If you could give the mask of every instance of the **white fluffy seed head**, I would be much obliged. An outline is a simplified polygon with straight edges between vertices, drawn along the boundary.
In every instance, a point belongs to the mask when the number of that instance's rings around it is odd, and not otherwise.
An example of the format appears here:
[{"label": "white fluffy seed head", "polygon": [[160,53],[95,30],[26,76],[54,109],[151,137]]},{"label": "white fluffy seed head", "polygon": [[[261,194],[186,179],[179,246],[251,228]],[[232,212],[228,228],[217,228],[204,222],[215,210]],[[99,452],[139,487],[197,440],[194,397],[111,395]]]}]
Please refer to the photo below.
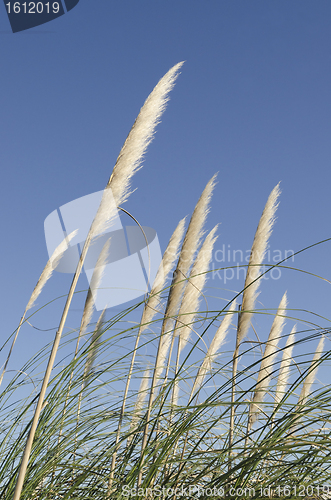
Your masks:
[{"label": "white fluffy seed head", "polygon": [[189,270],[193,262],[194,257],[202,239],[204,233],[203,229],[210,207],[209,207],[216,180],[217,173],[208,182],[197,203],[192,215],[183,243],[169,296],[166,314],[166,318],[163,325],[163,331],[167,331],[171,330],[174,324],[174,318],[178,311],[181,303],[182,296]]},{"label": "white fluffy seed head", "polygon": [[303,383],[303,385],[298,401],[298,405],[303,405],[307,400],[311,391],[311,389],[316,377],[318,368],[318,362],[321,357],[323,353],[325,339],[323,334],[320,340],[314,355],[312,362],[310,366],[309,371]]},{"label": "white fluffy seed head", "polygon": [[162,335],[162,336],[160,340],[160,347],[159,352],[158,363],[156,367],[156,373],[155,377],[158,382],[160,380],[164,369],[166,365],[167,359],[168,354],[171,343],[172,338],[172,334],[171,332],[167,332]]},{"label": "white fluffy seed head", "polygon": [[90,231],[90,235],[91,239],[95,239],[103,233],[107,232],[111,227],[115,218],[118,214],[117,207],[111,190],[108,186],[104,189],[101,201],[94,219],[91,226]]},{"label": "white fluffy seed head", "polygon": [[141,166],[146,149],[152,140],[157,125],[169,99],[168,95],[174,85],[179,70],[183,63],[182,62],[172,67],[159,82],[146,100],[137,117],[121,150],[106,187],[104,190],[101,202],[88,234],[87,243],[109,229],[117,215],[117,208],[126,201],[130,194],[130,187],[131,179],[135,173]]},{"label": "white fluffy seed head", "polygon": [[189,339],[192,328],[191,324],[193,323],[198,309],[202,294],[203,289],[207,278],[207,274],[212,256],[213,248],[217,238],[215,235],[218,225],[217,224],[207,236],[198,254],[191,271],[189,279],[187,283],[178,316],[177,323],[184,325],[177,329],[175,334],[179,336],[179,354],[185,347]]},{"label": "white fluffy seed head", "polygon": [[290,374],[290,370],[294,345],[296,329],[296,324],[292,329],[290,335],[289,335],[283,352],[282,361],[280,367],[275,396],[275,403],[279,404],[281,400],[284,396],[286,391]]},{"label": "white fluffy seed head", "polygon": [[[150,370],[151,369],[147,368],[144,373],[141,382],[138,392],[136,401],[130,426],[130,432],[133,432],[137,426],[137,424],[140,419],[148,393],[148,391],[150,380]],[[132,439],[132,435],[128,439],[127,444],[129,445]]]},{"label": "white fluffy seed head", "polygon": [[204,234],[203,229],[206,219],[210,210],[210,203],[213,191],[216,184],[216,180],[217,174],[215,174],[209,181],[206,186],[200,197],[192,215],[184,240],[178,263],[177,269],[183,277],[187,277],[188,273],[193,261],[194,256],[200,244]]},{"label": "white fluffy seed head", "polygon": [[114,169],[108,182],[108,186],[110,186],[117,206],[119,206],[126,201],[130,193],[130,182],[133,175],[141,166],[142,160],[148,146],[152,140],[157,125],[169,99],[168,95],[173,87],[183,62],[180,62],[170,69],[158,83],[145,102],[136,119],[117,159]]},{"label": "white fluffy seed head", "polygon": [[251,412],[251,422],[254,423],[258,416],[259,408],[259,403],[262,403],[269,386],[274,366],[274,362],[278,351],[278,344],[281,337],[285,322],[285,318],[287,305],[287,294],[285,293],[282,298],[272,325],[269,336],[267,341],[262,359],[254,394],[252,404],[250,408]]},{"label": "white fluffy seed head", "polygon": [[152,321],[155,314],[159,311],[161,302],[160,299],[160,293],[173,267],[175,261],[178,257],[179,250],[185,226],[185,217],[178,224],[172,236],[165,251],[155,279],[147,302],[144,309],[141,321],[140,334],[147,329],[149,323]]},{"label": "white fluffy seed head", "polygon": [[225,341],[228,332],[235,312],[236,306],[236,300],[234,300],[230,306],[217,330],[208,350],[204,359],[200,367],[193,386],[191,393],[191,398],[196,390],[201,387],[208,372],[211,371],[212,364],[216,359],[219,354],[218,351]]},{"label": "white fluffy seed head", "polygon": [[98,290],[103,276],[109,252],[110,244],[110,237],[104,245],[100,253],[96,264],[93,272],[86,300],[82,317],[80,329],[80,336],[84,335],[86,329],[91,320]]},{"label": "white fluffy seed head", "polygon": [[35,302],[39,296],[43,288],[49,279],[59,263],[64,253],[69,247],[69,242],[77,235],[77,230],[75,230],[66,237],[57,247],[48,261],[34,289],[26,307],[25,313],[32,308]]},{"label": "white fluffy seed head", "polygon": [[94,331],[92,335],[90,344],[91,346],[89,351],[88,351],[85,369],[84,382],[84,388],[87,384],[90,376],[96,359],[99,346],[101,339],[102,331],[102,327],[104,320],[105,313],[106,309],[104,309],[100,315],[98,320]]},{"label": "white fluffy seed head", "polygon": [[244,288],[242,304],[241,308],[242,312],[239,317],[237,339],[237,348],[246,335],[249,328],[261,280],[256,280],[260,273],[260,269],[265,255],[269,240],[275,220],[275,213],[278,206],[277,200],[280,194],[279,184],[277,184],[270,194],[264,209],[256,231],[252,247]]}]

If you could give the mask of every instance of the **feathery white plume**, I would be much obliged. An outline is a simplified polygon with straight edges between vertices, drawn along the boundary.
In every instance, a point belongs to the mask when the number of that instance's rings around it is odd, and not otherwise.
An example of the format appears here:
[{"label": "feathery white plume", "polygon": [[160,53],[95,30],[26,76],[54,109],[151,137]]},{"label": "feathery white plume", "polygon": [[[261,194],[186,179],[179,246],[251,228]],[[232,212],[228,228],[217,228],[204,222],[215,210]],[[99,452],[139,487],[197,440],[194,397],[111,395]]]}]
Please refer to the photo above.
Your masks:
[{"label": "feathery white plume", "polygon": [[280,367],[275,396],[275,403],[279,404],[281,400],[284,396],[287,388],[290,372],[291,363],[295,337],[296,329],[296,324],[292,329],[285,346]]},{"label": "feathery white plume", "polygon": [[91,228],[90,233],[92,239],[109,229],[112,224],[114,218],[117,214],[117,208],[128,199],[130,193],[130,184],[132,176],[141,168],[144,155],[148,146],[152,142],[156,127],[160,121],[161,116],[169,99],[168,95],[173,87],[183,62],[180,62],[170,69],[157,84],[146,100],[137,117],[120,152],[106,187],[99,207]]},{"label": "feathery white plume", "polygon": [[130,184],[131,178],[134,174],[141,166],[142,159],[147,147],[153,139],[155,129],[166,106],[168,99],[168,95],[173,87],[183,62],[180,62],[171,68],[158,83],[145,102],[126,140],[118,157],[113,171],[107,185],[111,187],[112,192],[116,205],[119,206],[126,201],[130,193]]},{"label": "feathery white plume", "polygon": [[171,237],[164,254],[155,279],[147,302],[144,309],[141,321],[140,334],[147,329],[149,323],[152,321],[155,314],[159,311],[160,301],[160,297],[159,295],[164,285],[167,278],[173,267],[174,263],[178,256],[179,248],[183,235],[185,222],[185,218],[180,221]]},{"label": "feathery white plume", "polygon": [[[247,334],[258,294],[258,289],[260,285],[260,279],[256,279],[259,275],[261,265],[265,255],[275,218],[275,213],[278,206],[277,201],[280,193],[279,184],[277,184],[270,194],[259,222],[254,238],[250,256],[244,288],[241,308],[241,312],[239,316],[236,340],[236,345],[233,356],[232,379],[232,388],[230,417],[229,448],[231,449],[233,442],[235,409],[236,379],[240,344]],[[248,436],[252,422],[252,415],[251,411],[254,406],[250,406],[245,447],[247,443]]]},{"label": "feathery white plume", "polygon": [[190,268],[193,262],[194,256],[200,244],[203,234],[203,227],[210,209],[209,206],[213,190],[215,186],[217,173],[215,174],[207,184],[197,203],[192,215],[183,243],[170,292],[164,322],[162,327],[163,331],[170,331],[174,323],[174,317],[177,313],[179,308],[183,290],[186,284],[186,280]]},{"label": "feathery white plume", "polygon": [[13,340],[5,363],[2,370],[0,377],[0,387],[6,370],[15,344],[20,330],[25,318],[27,311],[32,308],[40,294],[43,288],[47,282],[50,278],[53,272],[59,263],[64,253],[68,249],[68,245],[75,236],[77,234],[77,230],[75,230],[66,237],[57,247],[48,261],[32,293],[25,310],[21,319]]},{"label": "feathery white plume", "polygon": [[118,214],[117,208],[112,192],[111,188],[107,186],[104,190],[101,201],[96,214],[93,221],[89,232],[91,239],[95,239],[103,233],[108,232],[113,223],[114,219]]},{"label": "feathery white plume", "polygon": [[157,365],[155,369],[155,379],[158,380],[161,378],[165,365],[166,365],[167,357],[171,343],[172,337],[172,332],[167,332],[162,335],[160,342],[159,352],[158,356]]},{"label": "feathery white plume", "polygon": [[275,220],[275,213],[278,206],[277,201],[280,194],[279,184],[277,184],[270,194],[264,209],[256,231],[251,251],[244,288],[241,312],[238,323],[237,346],[240,344],[246,335],[249,327],[257,296],[261,280],[254,281],[260,275],[260,268],[266,253],[269,238],[271,234],[273,225]]},{"label": "feathery white plume", "polygon": [[[194,289],[193,294],[187,287],[185,291],[181,308],[182,314],[193,309],[195,311],[198,306],[201,293],[206,280],[206,275],[212,255],[213,246],[216,240],[215,234],[217,227],[216,225],[208,235],[199,252],[191,272],[188,284]],[[145,426],[142,445],[142,454],[145,448],[147,440],[148,422],[150,416],[151,408],[155,395],[155,384],[161,373],[164,367],[167,353],[171,343],[172,335],[171,330],[167,330],[164,334],[164,327],[163,325],[156,358],[148,405],[146,418],[147,422]],[[180,337],[179,345],[185,346],[189,336],[190,331],[190,327],[183,326],[184,334],[182,342]],[[185,317],[185,322],[193,322],[195,314],[188,314],[189,320]],[[176,398],[178,395],[176,387],[178,384],[174,383],[173,394]],[[178,347],[178,357],[179,355],[182,347]],[[141,479],[141,475],[138,476],[138,483]],[[186,333],[185,328],[189,331]],[[175,401],[173,396],[172,402]]]},{"label": "feathery white plume", "polygon": [[89,288],[86,299],[83,313],[81,322],[80,329],[79,337],[83,336],[88,325],[90,323],[93,312],[94,304],[103,275],[109,252],[110,242],[110,237],[104,245],[100,253],[96,264],[93,272]]},{"label": "feathery white plume", "polygon": [[87,357],[84,376],[84,389],[87,384],[93,368],[95,361],[102,334],[102,325],[103,325],[106,308],[105,308],[100,315],[96,325],[96,327],[92,335],[90,343],[90,348],[88,352]]},{"label": "feathery white plume", "polygon": [[309,371],[303,383],[303,386],[300,395],[298,399],[298,405],[304,404],[308,398],[311,391],[312,384],[314,383],[317,373],[318,366],[318,362],[321,357],[323,353],[324,343],[325,339],[323,334],[320,340],[314,355],[312,362],[310,366]]},{"label": "feathery white plume", "polygon": [[77,233],[77,229],[68,235],[57,247],[48,261],[34,289],[27,305],[25,312],[32,308],[34,304],[41,292],[46,283],[50,278],[53,272],[56,268],[60,261],[64,253],[68,248],[68,243],[74,238]]},{"label": "feathery white plume", "polygon": [[[151,369],[147,368],[144,373],[141,382],[138,393],[132,418],[130,425],[130,432],[133,432],[137,426],[137,422],[138,422],[141,416],[148,393],[148,389],[150,380],[150,370]],[[129,445],[132,440],[132,436],[128,436],[127,445]]]},{"label": "feathery white plume", "polygon": [[252,403],[250,407],[251,421],[252,425],[257,418],[259,409],[259,403],[262,403],[269,386],[273,368],[274,361],[277,354],[277,348],[284,327],[287,304],[287,296],[286,291],[282,298],[272,325],[270,333],[267,341],[262,359]]},{"label": "feathery white plume", "polygon": [[177,337],[179,334],[179,354],[185,347],[189,339],[190,334],[192,330],[192,326],[190,326],[194,321],[201,297],[202,292],[207,278],[207,274],[212,256],[213,248],[216,240],[215,233],[218,227],[217,224],[207,236],[197,256],[194,264],[192,268],[188,282],[186,286],[182,302],[178,316],[178,322],[185,325],[179,327],[175,334]]},{"label": "feathery white plume", "polygon": [[219,327],[216,332],[204,359],[200,367],[193,386],[191,393],[191,398],[197,389],[201,387],[208,371],[210,371],[213,363],[218,355],[218,351],[224,342],[230,326],[232,321],[233,316],[236,306],[236,300],[234,300],[230,306],[223,319]]}]

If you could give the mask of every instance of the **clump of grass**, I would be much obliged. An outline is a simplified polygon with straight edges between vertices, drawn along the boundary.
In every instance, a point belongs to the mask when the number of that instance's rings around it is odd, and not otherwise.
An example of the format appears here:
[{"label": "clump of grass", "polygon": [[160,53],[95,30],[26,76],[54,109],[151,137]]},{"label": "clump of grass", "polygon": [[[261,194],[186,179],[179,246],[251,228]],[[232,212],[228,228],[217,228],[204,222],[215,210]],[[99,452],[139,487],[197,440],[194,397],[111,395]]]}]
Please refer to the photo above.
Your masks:
[{"label": "clump of grass", "polygon": [[[75,339],[71,334],[61,336],[88,245],[111,220],[115,208],[129,196],[131,178],[141,165],[141,161],[162,113],[181,64],[172,68],[159,83],[145,103],[120,153],[86,243],[70,290],[54,343],[45,347],[4,385],[0,394],[2,423],[0,446],[0,499],[121,499],[129,497],[175,499],[180,491],[185,499],[199,492],[200,497],[217,499],[223,496],[262,498],[261,488],[271,488],[274,496],[296,495],[295,488],[307,491],[309,485],[322,499],[322,487],[329,480],[331,463],[329,450],[331,390],[329,385],[314,384],[319,365],[328,365],[330,353],[323,350],[329,325],[304,324],[303,318],[296,318],[303,328],[291,326],[295,318],[289,317],[287,326],[287,297],[285,293],[276,311],[257,311],[255,306],[261,279],[261,268],[274,221],[280,191],[277,184],[269,197],[256,231],[243,289],[228,300],[218,299],[216,308],[209,308],[207,297],[209,268],[217,227],[204,238],[204,228],[215,183],[215,176],[209,181],[198,202],[184,237],[184,219],[180,221],[163,256],[163,261],[149,295],[145,300],[106,320],[104,310],[94,326],[92,291],[96,293],[107,247],[103,251],[98,263],[92,290],[88,291],[81,323]],[[251,335],[253,319],[256,314],[270,315],[269,335],[264,330],[258,343]],[[34,387],[32,393],[27,392],[31,381]],[[47,363],[46,375],[39,373]],[[18,327],[23,324],[27,308]],[[55,355],[59,361],[54,369]]]}]

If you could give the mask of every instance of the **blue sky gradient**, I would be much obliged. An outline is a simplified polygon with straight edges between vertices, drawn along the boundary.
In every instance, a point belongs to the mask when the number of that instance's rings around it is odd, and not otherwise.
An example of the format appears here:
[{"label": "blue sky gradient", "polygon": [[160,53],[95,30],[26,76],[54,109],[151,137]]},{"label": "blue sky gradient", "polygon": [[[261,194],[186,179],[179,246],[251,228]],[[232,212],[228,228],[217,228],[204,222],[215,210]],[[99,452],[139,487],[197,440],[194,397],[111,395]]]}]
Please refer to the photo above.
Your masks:
[{"label": "blue sky gradient", "polygon": [[[272,251],[297,250],[330,237],[331,93],[331,2],[243,0],[138,1],[80,0],[79,5],[51,23],[12,35],[4,6],[0,5],[1,116],[0,125],[0,161],[2,176],[0,200],[2,244],[1,274],[2,342],[15,329],[35,284],[48,258],[43,229],[44,220],[53,210],[70,201],[101,189],[105,186],[122,145],[144,101],[159,79],[178,61],[185,62],[154,140],[148,150],[143,168],[133,177],[133,187],[137,189],[124,206],[143,224],[156,229],[163,251],[180,218],[191,213],[204,186],[215,172],[219,172],[207,229],[221,222],[216,249],[229,248],[245,251],[250,248],[258,221],[270,191],[280,180],[282,192],[277,222],[270,242]],[[310,310],[329,319],[330,283],[293,271],[283,271],[280,279],[264,281],[260,297],[261,307],[276,308],[284,292],[288,291],[289,307]],[[298,256],[291,265],[331,280],[330,249],[328,242]],[[38,301],[39,306],[67,291],[71,277],[56,272]],[[20,340],[18,350],[23,361],[29,350],[51,339],[54,331],[43,333],[35,330]],[[240,290],[244,281],[233,280],[225,285],[216,276],[207,283],[219,297],[231,297],[231,290]],[[54,304],[35,324],[42,329],[57,327],[58,309]],[[73,316],[68,326],[76,327],[82,303],[76,300],[77,318]],[[84,276],[79,283],[80,290],[88,285]],[[214,260],[214,267],[225,265]]]}]

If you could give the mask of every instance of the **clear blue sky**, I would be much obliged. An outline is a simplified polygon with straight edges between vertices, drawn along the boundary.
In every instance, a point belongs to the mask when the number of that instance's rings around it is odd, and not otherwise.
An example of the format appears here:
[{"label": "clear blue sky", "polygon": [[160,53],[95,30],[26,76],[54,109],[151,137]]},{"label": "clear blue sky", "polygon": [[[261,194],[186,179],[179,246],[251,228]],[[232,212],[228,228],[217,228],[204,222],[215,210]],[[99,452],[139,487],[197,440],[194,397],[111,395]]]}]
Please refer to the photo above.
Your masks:
[{"label": "clear blue sky", "polygon": [[[164,73],[177,62],[186,60],[141,171],[134,176],[133,187],[137,189],[125,206],[141,223],[156,229],[163,250],[179,219],[191,213],[204,186],[215,172],[219,173],[207,229],[221,221],[216,249],[226,248],[246,250],[250,248],[258,221],[270,191],[280,180],[282,191],[277,221],[271,240],[271,251],[296,250],[330,237],[331,93],[331,7],[330,1],[282,0],[223,0],[139,1],[82,0],[71,12],[45,25],[20,33],[11,33],[4,5],[0,4],[0,57],[1,79],[0,112],[1,218],[1,277],[2,341],[15,329],[33,288],[48,258],[42,224],[48,214],[65,203],[104,188],[122,145],[144,100]],[[308,309],[329,318],[330,284],[289,270],[280,279],[264,283],[260,299],[266,308],[276,308],[283,293],[287,289],[290,307]],[[295,259],[294,266],[331,279],[330,242]],[[57,272],[38,301],[39,305],[67,291],[70,277]],[[41,328],[56,327],[57,319],[51,313],[35,322]],[[35,332],[28,337],[37,345],[52,335]],[[230,296],[220,289],[225,285],[216,278],[208,285],[217,287],[218,296]],[[243,284],[234,280],[225,287],[239,290]],[[18,347],[23,356],[26,345],[22,339]],[[88,283],[82,279],[80,289]]]}]

